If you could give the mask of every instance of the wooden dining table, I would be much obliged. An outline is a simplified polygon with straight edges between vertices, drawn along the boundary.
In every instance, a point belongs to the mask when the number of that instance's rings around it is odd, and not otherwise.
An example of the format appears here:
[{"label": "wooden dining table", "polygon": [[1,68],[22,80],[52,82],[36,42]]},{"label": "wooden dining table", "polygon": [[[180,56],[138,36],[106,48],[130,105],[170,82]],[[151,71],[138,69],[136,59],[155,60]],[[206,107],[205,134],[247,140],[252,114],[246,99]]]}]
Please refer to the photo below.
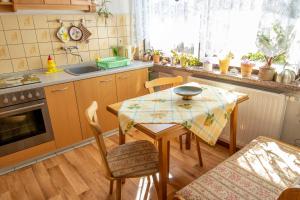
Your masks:
[{"label": "wooden dining table", "polygon": [[[170,140],[183,134],[189,131],[186,128],[179,124],[135,124],[134,127],[138,130],[146,134],[158,142],[159,160],[160,164],[159,171],[159,185],[158,198],[161,200],[167,199],[167,186],[169,174],[170,144]],[[236,151],[237,122],[238,116],[238,108],[241,103],[249,99],[248,95],[244,94],[236,93],[240,95],[238,95],[237,101],[235,106],[230,116],[230,140],[229,149],[230,155],[234,154]],[[122,105],[122,101],[114,104],[107,106],[107,110],[118,117],[119,108],[120,109]],[[120,145],[125,143],[125,135],[122,131],[121,127],[119,127],[119,143]]]}]

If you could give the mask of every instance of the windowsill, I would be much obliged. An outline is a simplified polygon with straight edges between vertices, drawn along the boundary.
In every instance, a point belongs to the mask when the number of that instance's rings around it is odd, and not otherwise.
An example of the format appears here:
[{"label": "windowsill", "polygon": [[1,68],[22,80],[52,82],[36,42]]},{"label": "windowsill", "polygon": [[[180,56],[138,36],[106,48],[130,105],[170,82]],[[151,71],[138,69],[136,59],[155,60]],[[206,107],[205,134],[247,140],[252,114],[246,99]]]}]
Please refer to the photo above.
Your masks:
[{"label": "windowsill", "polygon": [[[273,81],[265,81],[259,80],[258,75],[258,70],[256,69],[255,68],[254,72],[251,77],[247,78],[242,77],[241,73],[233,73],[229,72],[226,74],[221,74],[219,70],[218,64],[214,65],[213,71],[207,71],[202,67],[182,67],[179,65],[174,66],[169,64],[165,65],[159,64],[154,64],[154,67],[157,67],[158,72],[159,71],[168,73],[169,70],[178,70],[188,72],[192,74],[192,76],[207,77],[207,78],[218,79],[223,80],[227,82],[235,82],[243,84],[255,86],[268,89],[268,90],[283,93],[296,92],[300,91],[300,83],[298,82],[293,82],[289,84],[280,83]],[[229,67],[232,68],[238,68],[236,67]],[[257,72],[257,74],[254,73]]]}]

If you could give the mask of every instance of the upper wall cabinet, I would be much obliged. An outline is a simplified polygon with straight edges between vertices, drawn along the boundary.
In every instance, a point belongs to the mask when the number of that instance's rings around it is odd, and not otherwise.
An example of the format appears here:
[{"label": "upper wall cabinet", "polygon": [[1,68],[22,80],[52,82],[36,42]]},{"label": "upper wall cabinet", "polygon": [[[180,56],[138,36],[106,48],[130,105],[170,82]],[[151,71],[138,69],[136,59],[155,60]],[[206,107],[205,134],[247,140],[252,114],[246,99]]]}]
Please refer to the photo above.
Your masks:
[{"label": "upper wall cabinet", "polygon": [[37,9],[58,10],[78,10],[94,12],[96,7],[91,1],[92,0],[14,0],[12,5],[15,11],[16,10],[32,10]]},{"label": "upper wall cabinet", "polygon": [[71,0],[71,4],[76,5],[90,5],[91,4],[91,0]]},{"label": "upper wall cabinet", "polygon": [[70,0],[45,0],[45,4],[52,4],[56,5],[54,4],[58,5],[56,4],[61,5],[70,5],[71,1],[70,3]]},{"label": "upper wall cabinet", "polygon": [[23,4],[44,4],[44,0],[14,0],[15,5],[16,4],[20,4],[18,3]]}]

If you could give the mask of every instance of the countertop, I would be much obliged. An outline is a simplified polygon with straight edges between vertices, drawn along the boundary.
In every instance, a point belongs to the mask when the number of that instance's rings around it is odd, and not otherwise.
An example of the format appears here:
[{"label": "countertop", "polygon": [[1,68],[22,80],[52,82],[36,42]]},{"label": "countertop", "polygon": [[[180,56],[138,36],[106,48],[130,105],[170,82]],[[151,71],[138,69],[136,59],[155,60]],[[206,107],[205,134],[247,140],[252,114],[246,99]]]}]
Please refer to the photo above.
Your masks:
[{"label": "countertop", "polygon": [[[154,64],[151,62],[133,61],[129,66],[107,70],[102,70],[98,72],[95,72],[84,74],[77,76],[72,75],[65,72],[64,71],[52,74],[45,74],[43,70],[33,70],[29,73],[34,73],[40,78],[41,82],[22,86],[8,88],[4,89],[0,89],[0,95],[15,92],[48,86],[58,84],[75,81],[96,77],[117,73],[129,71],[139,69],[145,68],[149,68],[153,67],[153,70],[157,72],[163,72],[167,73],[173,70],[177,70],[186,72],[191,73],[192,76],[211,79],[218,81],[224,81],[228,83],[232,83],[243,84],[244,86],[259,87],[268,89],[272,91],[278,91],[283,93],[287,93],[300,92],[300,82],[296,83],[296,82],[289,84],[278,83],[273,81],[263,81],[259,80],[257,76],[254,75],[250,78],[242,78],[240,74],[232,75],[234,74],[225,74],[227,75],[220,74],[219,70],[213,70],[212,72],[206,71],[199,67],[187,67],[183,68],[180,66],[163,65],[159,64]],[[82,66],[91,66],[96,64],[92,62],[90,63],[86,63],[74,65],[64,66],[60,68],[62,69],[75,67]],[[14,74],[7,74],[3,76],[16,75]],[[21,75],[29,72],[17,73]]]},{"label": "countertop", "polygon": [[[146,68],[154,66],[153,65],[153,63],[149,62],[133,61],[129,66],[112,69],[106,70],[102,70],[98,72],[95,72],[84,74],[77,76],[69,74],[63,71],[52,74],[45,74],[43,70],[33,70],[29,72],[36,74],[40,79],[41,81],[42,82],[20,86],[3,89],[0,89],[0,95],[15,92],[26,90],[43,87],[57,84],[75,81],[101,76],[133,70]],[[81,64],[61,67],[61,69],[62,69],[81,66],[91,66],[96,64],[94,63],[85,63]],[[21,74],[29,73],[28,72],[24,72],[22,73],[18,73],[18,75],[23,75]],[[3,76],[9,76],[10,74],[7,74]]]},{"label": "countertop", "polygon": [[300,92],[300,84],[299,82],[295,82],[288,84],[279,83],[274,81],[263,81],[259,80],[257,75],[253,75],[249,78],[242,78],[241,74],[220,74],[219,70],[215,69],[212,71],[207,71],[203,69],[200,67],[188,67],[182,68],[181,66],[177,66],[165,65],[155,64],[153,68],[155,72],[163,72],[167,73],[171,70],[176,70],[191,73],[191,75],[195,77],[206,78],[218,81],[222,81],[228,83],[235,83],[240,84],[246,86],[250,86],[260,88],[264,88],[271,91],[275,91],[283,93],[287,93]]}]

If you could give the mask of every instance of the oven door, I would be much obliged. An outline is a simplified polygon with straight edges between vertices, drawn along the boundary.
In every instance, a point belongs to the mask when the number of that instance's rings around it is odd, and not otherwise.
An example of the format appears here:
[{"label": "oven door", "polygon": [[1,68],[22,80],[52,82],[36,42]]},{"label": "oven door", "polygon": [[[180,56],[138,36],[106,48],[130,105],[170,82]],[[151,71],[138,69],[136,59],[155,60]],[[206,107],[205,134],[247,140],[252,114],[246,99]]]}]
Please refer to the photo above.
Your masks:
[{"label": "oven door", "polygon": [[8,155],[9,154],[29,148],[43,143],[53,140],[52,128],[51,127],[50,120],[46,103],[44,100],[37,100],[37,101],[16,105],[0,109],[0,156]]}]

